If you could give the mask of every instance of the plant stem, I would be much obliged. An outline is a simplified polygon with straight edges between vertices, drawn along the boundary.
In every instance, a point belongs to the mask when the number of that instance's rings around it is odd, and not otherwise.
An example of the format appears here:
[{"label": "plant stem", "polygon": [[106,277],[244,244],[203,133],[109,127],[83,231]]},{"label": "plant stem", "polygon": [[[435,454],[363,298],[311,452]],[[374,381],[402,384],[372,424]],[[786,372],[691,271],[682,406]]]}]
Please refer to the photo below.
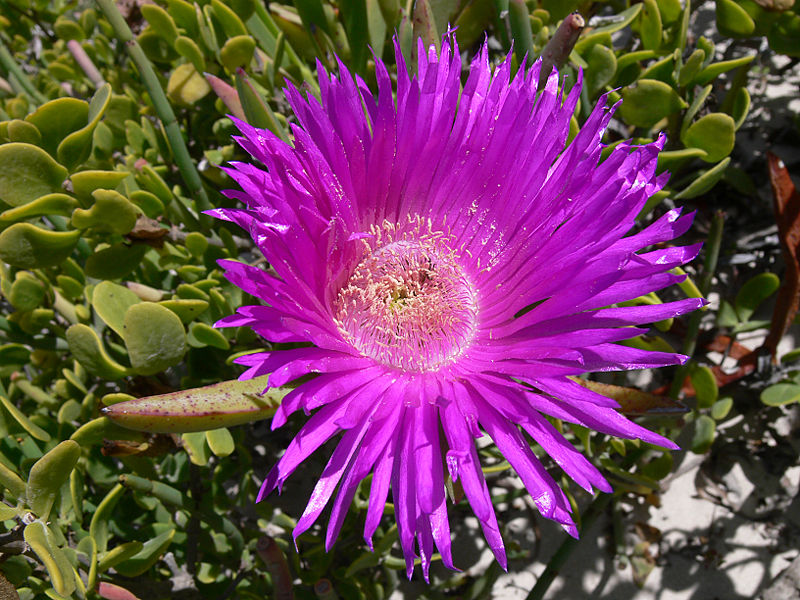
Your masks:
[{"label": "plant stem", "polygon": [[[570,536],[561,545],[553,555],[531,591],[525,600],[542,600],[550,586],[572,553],[581,541]],[[612,494],[601,493],[589,506],[582,516],[582,525],[581,529],[584,534],[589,530],[604,511],[613,496]]]},{"label": "plant stem", "polygon": [[87,54],[85,50],[77,40],[68,40],[67,45],[68,49],[76,62],[81,68],[90,80],[96,89],[101,87],[105,82],[104,78]]},{"label": "plant stem", "polygon": [[543,89],[554,66],[559,69],[566,61],[586,24],[584,18],[577,12],[573,12],[563,20],[541,52],[542,63],[540,68],[539,83],[539,92]]},{"label": "plant stem", "polygon": [[[721,211],[717,211],[713,218],[706,244],[706,251],[702,274],[697,280],[698,288],[703,296],[707,296],[717,264],[721,243],[725,214]],[[687,325],[687,332],[682,345],[682,353],[691,357],[695,350],[701,320],[704,312],[698,309],[690,315]],[[678,398],[688,368],[686,364],[677,368],[670,388],[669,397]]]},{"label": "plant stem", "polygon": [[40,104],[47,102],[47,98],[33,86],[30,80],[17,63],[3,42],[0,40],[0,63],[5,68],[9,75],[9,81],[13,87],[15,82],[19,84],[21,91]]},{"label": "plant stem", "polygon": [[[156,73],[117,7],[113,0],[96,0],[115,32],[118,39],[126,45],[130,56],[137,68],[158,116],[162,123],[177,166],[191,196],[195,198],[197,208],[201,211],[210,210],[212,206],[203,186],[201,178],[189,153],[173,110],[161,86]],[[210,217],[201,214],[199,218],[202,227],[209,228],[211,221]],[[191,211],[191,207],[185,203],[185,207]],[[183,202],[177,195],[178,202]]]}]

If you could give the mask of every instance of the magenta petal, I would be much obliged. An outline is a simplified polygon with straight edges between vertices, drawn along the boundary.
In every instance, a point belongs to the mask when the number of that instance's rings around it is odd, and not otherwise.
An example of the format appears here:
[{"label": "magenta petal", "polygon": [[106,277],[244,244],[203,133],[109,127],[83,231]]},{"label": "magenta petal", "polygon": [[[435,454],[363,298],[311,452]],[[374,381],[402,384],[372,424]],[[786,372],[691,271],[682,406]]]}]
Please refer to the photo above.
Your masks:
[{"label": "magenta petal", "polygon": [[[451,402],[443,409],[442,424],[451,450],[448,454],[448,463],[458,464],[457,475],[465,494],[481,525],[488,544],[501,566],[506,569],[507,561],[504,546],[487,486],[480,465],[474,442],[456,402]],[[459,395],[467,395],[466,391],[462,390]]]},{"label": "magenta petal", "polygon": [[365,418],[361,426],[347,431],[333,453],[312,493],[305,510],[293,532],[293,537],[296,539],[314,523],[331,498],[342,476],[350,462],[369,426],[369,421]]},{"label": "magenta petal", "polygon": [[298,466],[303,461],[341,429],[333,423],[338,417],[344,414],[347,408],[347,402],[341,401],[326,406],[319,410],[303,427],[290,444],[282,457],[268,475],[263,483],[256,502],[260,502],[263,498],[283,482]]},{"label": "magenta petal", "polygon": [[487,406],[481,410],[480,419],[482,424],[495,443],[519,475],[537,507],[543,516],[549,518],[556,518],[559,507],[563,510],[569,508],[563,501],[561,491],[527,445],[516,427],[499,415],[491,408]]},{"label": "magenta petal", "polygon": [[370,493],[367,515],[365,521],[364,538],[369,548],[373,550],[372,538],[380,522],[388,494],[391,478],[396,457],[400,434],[400,429],[396,428],[389,442],[383,450],[375,465]]},{"label": "magenta petal", "polygon": [[376,423],[370,416],[371,423],[361,444],[361,448],[354,458],[342,484],[341,489],[334,503],[326,536],[326,548],[330,548],[338,535],[358,484],[365,478],[387,446],[386,440],[392,437],[396,428],[395,418],[399,414],[400,406],[395,404],[393,413]]},{"label": "magenta petal", "polygon": [[405,409],[401,417],[400,428],[400,436],[397,447],[397,455],[392,473],[392,487],[399,537],[406,564],[406,572],[408,579],[412,577],[415,555],[414,548],[415,528],[418,510],[414,483],[416,468],[413,455],[413,440],[416,422],[417,411]]}]

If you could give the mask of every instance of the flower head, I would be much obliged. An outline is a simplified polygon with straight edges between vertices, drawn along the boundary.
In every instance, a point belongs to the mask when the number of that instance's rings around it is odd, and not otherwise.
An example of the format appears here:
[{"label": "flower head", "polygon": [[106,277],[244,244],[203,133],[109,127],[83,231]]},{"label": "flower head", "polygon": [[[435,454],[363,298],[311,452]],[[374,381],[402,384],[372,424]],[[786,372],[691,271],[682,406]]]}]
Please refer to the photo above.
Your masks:
[{"label": "flower head", "polygon": [[376,59],[377,95],[340,63],[338,78],[320,69],[321,102],[290,88],[285,92],[300,124],[292,127],[293,144],[241,122],[239,143],[265,168],[238,162],[226,170],[242,189],[227,192],[247,207],[212,211],[249,231],[271,269],[224,261],[228,279],[264,303],[242,307],[218,326],[248,326],[271,342],[305,343],[302,347],[251,354],[237,360],[248,367],[243,379],[270,373],[269,385],[276,386],[316,373],[286,396],[271,424],[278,428],[299,408],[311,415],[264,481],[258,500],[281,486],[298,465],[330,438],[342,434],[293,533],[300,536],[332,504],[325,545],[332,547],[359,482],[372,473],[364,536],[370,546],[391,488],[401,545],[410,577],[418,553],[426,578],[435,545],[447,566],[452,566],[444,470],[462,486],[497,560],[506,567],[504,548],[474,440],[488,434],[519,475],[541,513],[577,536],[568,498],[533,453],[527,434],[582,488],[612,490],[598,469],[562,437],[546,416],[670,448],[676,445],[619,415],[614,401],[569,379],[586,372],[647,368],[682,363],[686,356],[643,351],[615,343],[647,331],[637,327],[699,308],[703,301],[692,299],[651,306],[621,307],[617,304],[681,281],[668,271],[696,256],[699,246],[644,249],[684,234],[693,218],[674,209],[637,233],[629,234],[646,200],[663,186],[667,174],[656,176],[656,159],[665,139],[641,146],[620,144],[601,162],[601,138],[612,114],[603,96],[573,141],[564,148],[582,82],[563,94],[554,71],[538,95],[539,62],[512,77],[509,59],[491,70],[486,45],[475,58],[463,87],[459,49],[453,39],[438,53],[419,44],[417,75],[411,78],[398,49],[396,98],[386,66]]}]

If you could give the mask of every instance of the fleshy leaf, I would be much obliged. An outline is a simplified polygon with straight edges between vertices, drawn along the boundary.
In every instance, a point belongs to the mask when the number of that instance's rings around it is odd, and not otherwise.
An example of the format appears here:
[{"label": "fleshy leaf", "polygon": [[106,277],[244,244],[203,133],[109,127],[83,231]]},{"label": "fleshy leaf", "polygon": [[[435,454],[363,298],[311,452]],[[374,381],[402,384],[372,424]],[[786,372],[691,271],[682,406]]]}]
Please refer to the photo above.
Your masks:
[{"label": "fleshy leaf", "polygon": [[694,388],[699,408],[709,408],[716,402],[718,395],[718,388],[716,380],[711,369],[705,366],[696,366],[691,373],[691,381]]},{"label": "fleshy leaf", "polygon": [[63,97],[47,102],[25,118],[29,122],[36,126],[42,137],[42,146],[51,156],[55,156],[57,147],[66,136],[87,124],[89,111],[89,105],[86,101],[69,97]]},{"label": "fleshy leaf", "polygon": [[225,43],[220,52],[220,59],[222,63],[229,72],[234,72],[238,68],[247,68],[251,61],[255,50],[255,42],[251,36],[247,35],[240,35],[228,39]]},{"label": "fleshy leaf", "polygon": [[782,406],[800,401],[800,385],[793,383],[779,383],[765,388],[760,396],[761,402],[768,406]]},{"label": "fleshy leaf", "polygon": [[138,208],[122,195],[114,190],[99,189],[92,192],[94,203],[88,210],[79,208],[74,211],[71,221],[72,225],[79,229],[93,228],[97,230],[110,232],[123,235],[131,231],[135,225],[139,212]]},{"label": "fleshy leaf", "polygon": [[79,457],[81,452],[79,444],[71,440],[65,440],[41,457],[31,468],[26,486],[26,496],[27,504],[40,519],[47,520],[56,496],[62,486],[67,480]]},{"label": "fleshy leaf", "polygon": [[66,331],[66,338],[71,352],[78,361],[89,371],[101,377],[112,380],[118,379],[128,374],[129,370],[112,359],[105,350],[100,339],[95,331],[86,325],[80,324],[74,324]]},{"label": "fleshy leaf", "polygon": [[115,331],[118,335],[123,336],[124,332],[124,320],[127,310],[132,306],[141,302],[140,298],[126,287],[107,281],[103,281],[93,288],[91,303],[93,308],[104,322]]},{"label": "fleshy leaf", "polygon": [[61,187],[68,174],[67,170],[59,164],[41,148],[27,143],[8,143],[0,146],[0,200],[14,207],[25,204],[41,196],[54,192],[61,191]]},{"label": "fleshy leaf", "polygon": [[167,87],[167,95],[174,101],[184,105],[190,105],[198,101],[207,95],[211,91],[211,87],[201,73],[198,72],[192,63],[184,63],[176,68],[170,76]]},{"label": "fleshy leaf", "polygon": [[88,117],[89,121],[86,126],[70,134],[58,145],[57,154],[59,162],[66,166],[70,171],[88,159],[91,151],[94,130],[105,112],[111,98],[111,86],[106,83],[96,91],[89,105]]},{"label": "fleshy leaf", "polygon": [[102,189],[110,190],[116,188],[130,174],[124,171],[90,170],[86,170],[73,174],[70,178],[75,195],[82,200],[88,203],[91,199],[92,194],[95,190]]},{"label": "fleshy leaf", "polygon": [[36,520],[26,526],[24,532],[24,538],[42,562],[47,570],[53,588],[59,595],[69,597],[76,590],[75,574],[64,552],[56,543],[53,535],[41,520]]},{"label": "fleshy leaf", "polygon": [[697,454],[704,454],[709,450],[714,441],[716,425],[713,419],[707,415],[703,414],[698,417],[692,424],[692,428],[693,432],[691,444],[691,451]]},{"label": "fleshy leaf", "polygon": [[120,425],[142,431],[165,433],[178,433],[204,431],[220,427],[228,427],[268,418],[274,414],[283,397],[289,392],[289,388],[266,389],[268,376],[263,376],[246,381],[233,380],[199,388],[179,391],[115,404],[103,410],[104,414]]},{"label": "fleshy leaf", "polygon": [[51,266],[60,263],[72,252],[80,237],[80,231],[56,232],[40,228],[28,223],[15,223],[0,234],[0,260],[17,267],[30,269]]},{"label": "fleshy leaf", "polygon": [[702,149],[706,152],[705,156],[701,157],[703,161],[715,163],[728,156],[733,149],[735,140],[735,122],[729,115],[722,113],[713,113],[704,116],[690,126],[682,137],[682,141],[688,146]]},{"label": "fleshy leaf", "polygon": [[761,303],[775,293],[780,286],[780,279],[774,273],[767,272],[756,275],[743,284],[736,296],[735,303],[736,312],[741,322],[748,321]]},{"label": "fleshy leaf", "polygon": [[144,302],[132,305],[125,314],[122,335],[131,360],[132,367],[138,374],[151,375],[160,372],[179,363],[186,351],[186,339],[184,327],[177,315],[156,303]]},{"label": "fleshy leaf", "polygon": [[87,258],[85,269],[86,275],[99,279],[117,279],[127,275],[136,268],[149,247],[142,244],[127,245],[123,244],[116,244],[98,251]]},{"label": "fleshy leaf", "polygon": [[629,124],[645,128],[650,128],[662,119],[681,109],[686,108],[687,104],[677,93],[673,87],[661,81],[650,79],[639,79],[634,86],[625,87],[622,92],[623,102],[619,110],[620,116]]},{"label": "fleshy leaf", "polygon": [[62,193],[47,194],[23,205],[4,211],[0,216],[0,225],[4,222],[10,223],[42,216],[56,215],[65,216],[69,216],[78,205],[77,201],[69,195]]}]

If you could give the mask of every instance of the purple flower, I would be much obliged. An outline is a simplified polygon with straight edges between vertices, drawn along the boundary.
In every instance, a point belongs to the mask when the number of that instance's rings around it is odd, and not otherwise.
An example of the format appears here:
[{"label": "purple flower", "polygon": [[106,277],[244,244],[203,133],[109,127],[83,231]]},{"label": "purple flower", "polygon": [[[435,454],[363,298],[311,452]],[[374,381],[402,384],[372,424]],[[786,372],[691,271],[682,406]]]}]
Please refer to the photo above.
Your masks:
[{"label": "purple flower", "polygon": [[500,565],[506,566],[504,547],[474,441],[487,434],[518,473],[540,512],[577,537],[567,497],[531,450],[532,439],[583,489],[612,491],[602,474],[553,427],[546,415],[622,438],[635,438],[671,449],[676,444],[620,416],[615,402],[576,383],[570,377],[589,372],[648,368],[683,363],[685,355],[643,351],[615,343],[648,331],[637,327],[696,309],[704,302],[694,298],[659,305],[623,307],[615,305],[681,281],[669,270],[694,258],[700,245],[644,250],[685,233],[693,218],[674,209],[637,233],[630,233],[646,200],[663,186],[668,176],[654,174],[663,139],[640,147],[622,142],[600,163],[601,138],[613,112],[603,96],[573,141],[565,148],[570,118],[579,99],[581,80],[564,96],[553,71],[538,98],[539,62],[512,78],[509,59],[491,70],[486,45],[472,63],[466,83],[461,86],[461,58],[454,40],[438,54],[419,45],[418,74],[411,79],[398,48],[396,98],[386,66],[376,59],[377,96],[341,63],[338,78],[320,70],[321,103],[291,88],[285,91],[299,123],[292,127],[293,145],[240,121],[240,145],[266,168],[239,162],[226,170],[242,189],[226,192],[248,208],[212,211],[248,231],[270,266],[268,270],[224,260],[228,279],[264,303],[240,308],[217,326],[248,326],[270,342],[304,344],[296,348],[245,355],[236,361],[249,367],[242,379],[270,373],[270,386],[281,386],[308,374],[316,374],[288,394],[271,423],[277,429],[299,408],[311,415],[264,481],[258,501],[281,485],[303,461],[331,437],[341,436],[294,531],[295,538],[311,527],[328,504],[332,505],[325,547],[333,546],[359,482],[372,473],[364,536],[370,547],[391,488],[400,540],[410,578],[417,553],[426,579],[435,545],[447,566],[453,568],[445,489],[445,469],[461,486]]}]

